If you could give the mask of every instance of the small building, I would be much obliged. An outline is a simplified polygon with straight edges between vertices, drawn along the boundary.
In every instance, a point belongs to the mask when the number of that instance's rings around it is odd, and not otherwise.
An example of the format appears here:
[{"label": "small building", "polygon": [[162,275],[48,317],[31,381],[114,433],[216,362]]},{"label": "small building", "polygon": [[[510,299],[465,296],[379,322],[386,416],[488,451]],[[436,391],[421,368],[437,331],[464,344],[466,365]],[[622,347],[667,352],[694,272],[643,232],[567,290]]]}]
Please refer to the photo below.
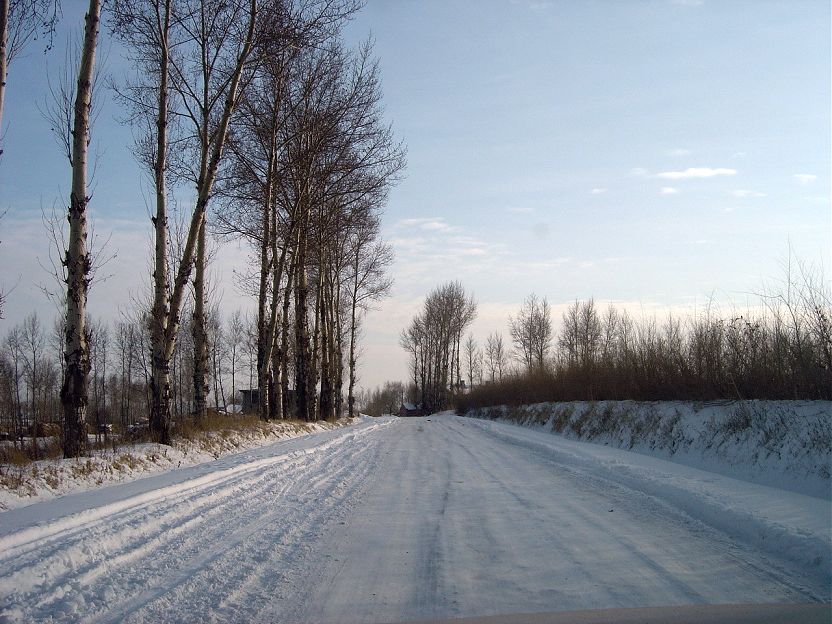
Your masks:
[{"label": "small building", "polygon": [[398,417],[419,417],[425,415],[424,411],[420,405],[409,403],[402,403],[399,410]]},{"label": "small building", "polygon": [[253,413],[259,411],[260,403],[260,392],[258,387],[253,389],[241,389],[240,392],[242,400],[242,412],[245,414]]},{"label": "small building", "polygon": [[[259,388],[254,388],[250,389],[240,389],[240,393],[242,401],[241,412],[245,414],[258,413],[260,408],[260,392]],[[288,410],[290,414],[294,412],[295,396],[295,391],[290,388],[286,398],[288,405]]]}]

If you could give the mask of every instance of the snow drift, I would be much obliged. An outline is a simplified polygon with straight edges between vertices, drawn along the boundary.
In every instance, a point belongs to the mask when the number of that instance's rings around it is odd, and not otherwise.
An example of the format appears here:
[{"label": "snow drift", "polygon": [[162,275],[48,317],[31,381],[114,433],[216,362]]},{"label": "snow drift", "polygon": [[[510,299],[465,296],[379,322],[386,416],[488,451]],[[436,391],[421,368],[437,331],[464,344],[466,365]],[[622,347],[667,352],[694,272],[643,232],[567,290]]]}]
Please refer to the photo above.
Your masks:
[{"label": "snow drift", "polygon": [[830,498],[830,474],[832,470],[832,401],[772,401],[754,400],[748,401],[693,402],[672,401],[652,402],[618,401],[543,403],[516,407],[500,406],[471,410],[465,415],[492,420],[497,419],[537,428],[569,438],[622,448],[737,478],[823,498]]}]

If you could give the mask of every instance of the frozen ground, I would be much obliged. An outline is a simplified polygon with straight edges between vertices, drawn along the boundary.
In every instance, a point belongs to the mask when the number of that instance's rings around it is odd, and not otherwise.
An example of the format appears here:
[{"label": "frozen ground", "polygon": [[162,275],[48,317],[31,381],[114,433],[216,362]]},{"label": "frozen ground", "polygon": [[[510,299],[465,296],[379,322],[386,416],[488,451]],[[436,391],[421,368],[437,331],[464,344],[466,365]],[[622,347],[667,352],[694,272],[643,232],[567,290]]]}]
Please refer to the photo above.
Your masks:
[{"label": "frozen ground", "polygon": [[0,514],[0,619],[106,622],[377,622],[539,611],[688,604],[830,601],[830,514],[829,501],[750,483],[626,451],[566,439],[530,429],[445,414],[424,419],[380,419],[228,456],[220,460],[96,491],[71,495]]}]

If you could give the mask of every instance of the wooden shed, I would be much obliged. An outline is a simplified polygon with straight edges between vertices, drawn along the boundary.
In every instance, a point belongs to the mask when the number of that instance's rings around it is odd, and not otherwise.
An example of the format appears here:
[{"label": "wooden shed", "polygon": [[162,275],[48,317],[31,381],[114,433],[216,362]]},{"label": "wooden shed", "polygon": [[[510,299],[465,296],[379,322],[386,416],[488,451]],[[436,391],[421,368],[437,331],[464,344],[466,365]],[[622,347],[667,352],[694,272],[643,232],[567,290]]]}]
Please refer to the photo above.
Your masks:
[{"label": "wooden shed", "polygon": [[420,405],[413,404],[409,403],[402,403],[398,412],[399,417],[417,417],[425,415],[424,411]]}]

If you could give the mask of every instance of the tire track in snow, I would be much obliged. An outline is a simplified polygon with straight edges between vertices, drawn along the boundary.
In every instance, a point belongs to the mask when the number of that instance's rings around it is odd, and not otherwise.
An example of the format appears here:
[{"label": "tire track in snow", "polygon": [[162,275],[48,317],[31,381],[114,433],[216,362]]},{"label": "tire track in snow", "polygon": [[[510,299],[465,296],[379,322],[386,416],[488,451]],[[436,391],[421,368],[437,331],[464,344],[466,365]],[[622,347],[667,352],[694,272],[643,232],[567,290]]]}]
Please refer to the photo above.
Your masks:
[{"label": "tire track in snow", "polygon": [[[195,588],[190,591],[179,591],[182,586],[189,583],[201,570],[209,568],[218,560],[228,555],[236,562],[231,567],[238,567],[246,558],[241,551],[233,552],[244,542],[273,524],[279,516],[281,522],[291,527],[304,519],[303,505],[292,505],[292,492],[312,474],[321,469],[325,461],[329,464],[336,463],[353,444],[344,444],[329,452],[316,454],[312,463],[298,464],[297,469],[273,475],[281,484],[276,490],[267,488],[246,499],[233,501],[234,512],[219,515],[224,521],[198,535],[188,534],[182,542],[160,559],[154,560],[153,566],[169,572],[156,579],[148,579],[150,587],[143,588],[138,594],[115,609],[110,608],[99,618],[93,618],[89,621],[120,621],[138,609],[151,607],[154,601],[166,602],[166,594],[179,595],[180,599],[169,602],[187,605],[189,596],[222,595],[219,589],[223,584],[223,575],[208,574],[209,587]],[[121,576],[131,576],[136,573],[132,567],[121,571]],[[268,532],[264,544],[273,541],[274,535]],[[171,610],[163,608],[161,618]],[[291,504],[278,506],[278,502],[287,501]],[[341,473],[335,473],[333,477],[338,478]]]},{"label": "tire track in snow", "polygon": [[[97,609],[104,620],[112,605],[107,603],[118,598],[114,588],[125,589],[118,581],[129,575],[133,587],[152,582],[154,574],[160,576],[154,586],[165,587],[165,581],[186,582],[190,576],[176,577],[176,569],[183,569],[183,554],[205,542],[227,543],[227,547],[185,558],[185,568],[193,572],[229,551],[231,547],[263,529],[270,522],[289,520],[289,524],[296,524],[309,514],[310,501],[318,501],[321,492],[310,494],[294,517],[289,517],[274,501],[294,504],[289,490],[319,473],[328,473],[332,476],[317,478],[318,486],[350,476],[349,468],[367,449],[355,439],[371,436],[380,425],[371,425],[352,431],[314,447],[220,471],[174,487],[152,492],[69,518],[58,519],[52,526],[38,527],[4,537],[4,541],[13,546],[0,554],[0,564],[14,562],[12,571],[5,565],[0,574],[0,596],[11,613],[26,613],[25,619],[52,616],[75,620],[79,613]],[[247,532],[240,532],[240,514],[247,514]],[[124,616],[142,602],[135,602],[118,611]],[[270,513],[262,514],[264,504],[272,503]],[[39,530],[45,535],[40,540],[32,535]],[[295,500],[303,502],[303,497],[296,492]]]}]

